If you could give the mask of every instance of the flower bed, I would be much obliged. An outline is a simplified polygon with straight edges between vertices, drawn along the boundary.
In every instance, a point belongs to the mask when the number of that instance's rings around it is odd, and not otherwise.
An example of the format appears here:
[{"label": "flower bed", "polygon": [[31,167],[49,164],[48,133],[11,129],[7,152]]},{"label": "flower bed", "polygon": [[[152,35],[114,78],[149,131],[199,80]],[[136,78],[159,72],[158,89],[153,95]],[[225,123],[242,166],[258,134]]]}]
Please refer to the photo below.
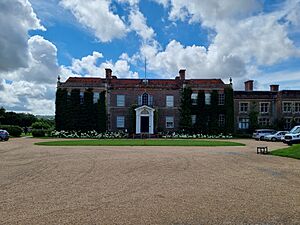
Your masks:
[{"label": "flower bed", "polygon": [[[127,138],[129,137],[128,133],[122,132],[123,131],[115,132],[111,132],[99,133],[95,131],[79,132],[81,131],[55,131],[55,130],[50,133],[49,137],[62,138],[80,138],[101,139],[112,139],[123,138]],[[225,134],[213,135],[193,134],[194,135],[186,134],[181,134],[175,132],[171,133],[159,134],[159,138],[160,137],[167,139],[231,139],[233,135],[223,135]]]},{"label": "flower bed", "polygon": [[108,139],[123,138],[127,138],[128,136],[128,134],[123,132],[111,132],[99,133],[95,131],[79,132],[81,131],[55,131],[55,130],[50,133],[50,137],[61,138],[82,138],[101,139]]},{"label": "flower bed", "polygon": [[221,133],[221,134],[216,135],[212,135],[206,134],[207,135],[201,134],[181,134],[174,132],[173,133],[163,134],[162,137],[164,138],[168,138],[185,139],[230,139],[234,137],[231,135],[225,135]]}]

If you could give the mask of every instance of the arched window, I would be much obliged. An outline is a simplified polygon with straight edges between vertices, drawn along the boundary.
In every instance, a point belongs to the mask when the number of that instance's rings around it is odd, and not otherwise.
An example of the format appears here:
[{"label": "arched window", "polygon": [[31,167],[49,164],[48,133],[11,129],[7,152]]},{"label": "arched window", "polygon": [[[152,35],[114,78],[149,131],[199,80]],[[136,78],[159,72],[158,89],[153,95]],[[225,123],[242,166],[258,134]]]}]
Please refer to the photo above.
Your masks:
[{"label": "arched window", "polygon": [[147,93],[144,93],[142,96],[142,105],[148,105],[148,99],[149,97]]}]

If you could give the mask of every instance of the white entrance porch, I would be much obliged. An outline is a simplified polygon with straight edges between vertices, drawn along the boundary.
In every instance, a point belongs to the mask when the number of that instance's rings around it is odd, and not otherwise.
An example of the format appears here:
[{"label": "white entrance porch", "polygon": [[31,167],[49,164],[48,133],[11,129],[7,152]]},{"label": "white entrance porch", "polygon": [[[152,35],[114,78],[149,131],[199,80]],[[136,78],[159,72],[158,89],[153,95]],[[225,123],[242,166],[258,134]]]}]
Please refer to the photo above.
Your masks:
[{"label": "white entrance porch", "polygon": [[154,111],[156,110],[148,106],[144,105],[135,109],[136,113],[136,134],[146,133],[153,134],[154,134]]}]

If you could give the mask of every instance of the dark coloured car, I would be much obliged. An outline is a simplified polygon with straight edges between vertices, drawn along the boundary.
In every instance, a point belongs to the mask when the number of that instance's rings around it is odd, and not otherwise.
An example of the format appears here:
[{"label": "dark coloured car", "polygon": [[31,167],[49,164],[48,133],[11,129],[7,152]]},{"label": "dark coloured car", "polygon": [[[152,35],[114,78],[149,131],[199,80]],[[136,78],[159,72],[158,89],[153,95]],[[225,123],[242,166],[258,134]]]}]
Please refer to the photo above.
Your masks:
[{"label": "dark coloured car", "polygon": [[0,130],[0,141],[8,141],[9,139],[9,133],[5,130]]}]

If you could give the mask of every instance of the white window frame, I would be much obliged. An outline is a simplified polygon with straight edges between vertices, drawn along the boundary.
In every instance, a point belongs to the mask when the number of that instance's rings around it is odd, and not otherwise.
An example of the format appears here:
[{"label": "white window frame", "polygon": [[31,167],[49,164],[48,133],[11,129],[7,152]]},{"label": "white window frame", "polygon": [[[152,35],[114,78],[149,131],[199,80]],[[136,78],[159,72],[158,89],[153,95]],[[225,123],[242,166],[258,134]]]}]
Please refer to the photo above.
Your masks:
[{"label": "white window frame", "polygon": [[117,107],[124,107],[125,105],[125,95],[117,95]]},{"label": "white window frame", "polygon": [[165,117],[166,123],[167,124],[165,124],[167,129],[171,129],[174,128],[174,117],[172,116],[167,116]]},{"label": "white window frame", "polygon": [[265,114],[269,113],[270,107],[270,103],[268,102],[260,102],[260,108],[259,109],[261,114]]},{"label": "white window frame", "polygon": [[197,119],[196,115],[191,115],[191,117],[192,125],[196,124],[196,117]]},{"label": "white window frame", "polygon": [[84,102],[84,92],[80,92],[80,104],[83,104]]},{"label": "white window frame", "polygon": [[[292,102],[290,102],[286,101],[288,102],[283,102],[282,105],[282,109],[283,113],[291,113],[292,111]],[[289,105],[289,110],[286,110],[285,108],[285,104],[289,104],[290,106]]]},{"label": "white window frame", "polygon": [[211,105],[211,93],[205,93],[205,105]]},{"label": "white window frame", "polygon": [[270,124],[270,118],[266,117],[262,117],[258,118],[258,124],[261,126],[269,126]]},{"label": "white window frame", "polygon": [[296,124],[299,125],[300,123],[300,117],[295,117],[294,119]]},{"label": "white window frame", "polygon": [[[242,113],[248,113],[249,109],[249,104],[250,106],[249,102],[239,102],[239,112]],[[242,107],[242,104],[247,104],[247,110],[244,110],[244,107]]]},{"label": "white window frame", "polygon": [[225,115],[223,114],[219,114],[219,125],[220,127],[224,127],[225,125]]},{"label": "white window frame", "polygon": [[191,95],[191,99],[192,105],[197,105],[198,93],[192,93]]},{"label": "white window frame", "polygon": [[238,127],[239,129],[243,129],[246,130],[244,129],[249,129],[250,121],[250,119],[245,117],[241,117],[239,118],[238,119]]},{"label": "white window frame", "polygon": [[300,113],[300,102],[295,102],[294,105],[294,112],[296,113]]},{"label": "white window frame", "polygon": [[116,121],[116,127],[119,128],[124,128],[125,126],[125,117],[123,116],[117,116]]},{"label": "white window frame", "polygon": [[167,95],[166,98],[166,107],[174,107],[174,96],[170,95]]},{"label": "white window frame", "polygon": [[218,100],[218,104],[220,105],[224,105],[225,103],[225,93],[219,93],[218,98],[219,96]]},{"label": "white window frame", "polygon": [[[291,128],[293,118],[291,117],[285,117],[284,120],[284,129],[287,130],[291,129],[292,127]],[[289,122],[286,121],[290,120],[289,121]]]},{"label": "white window frame", "polygon": [[93,95],[93,102],[94,104],[98,103],[98,101],[100,97],[100,93],[96,92],[94,92]]}]

